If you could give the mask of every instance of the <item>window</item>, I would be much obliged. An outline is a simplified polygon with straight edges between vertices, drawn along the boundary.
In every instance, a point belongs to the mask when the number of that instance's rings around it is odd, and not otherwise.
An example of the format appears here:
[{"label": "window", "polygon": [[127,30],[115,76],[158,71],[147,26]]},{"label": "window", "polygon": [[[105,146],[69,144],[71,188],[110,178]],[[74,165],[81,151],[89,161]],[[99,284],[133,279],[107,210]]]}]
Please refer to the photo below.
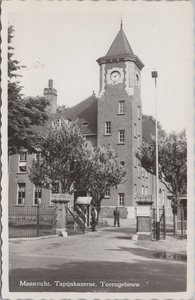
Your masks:
[{"label": "window", "polygon": [[39,152],[35,153],[35,160],[37,161],[38,159],[38,161],[42,159],[43,158],[42,153],[40,150]]},{"label": "window", "polygon": [[60,127],[61,125],[61,119],[57,119],[53,121],[52,122],[52,126],[56,127]]},{"label": "window", "polygon": [[138,195],[137,194],[137,186],[138,185],[134,184],[134,196]]},{"label": "window", "polygon": [[145,195],[148,195],[148,186],[146,186],[145,189]]},{"label": "window", "polygon": [[145,177],[148,178],[148,173],[145,169]]},{"label": "window", "polygon": [[19,159],[18,170],[20,173],[25,173],[27,170],[27,165],[26,167],[27,161],[27,153],[25,150],[23,153],[22,151],[19,155]]},{"label": "window", "polygon": [[143,167],[141,168],[142,172],[142,177],[144,177],[144,168]]},{"label": "window", "polygon": [[110,135],[111,133],[111,121],[107,121],[105,124],[105,133],[106,135]]},{"label": "window", "polygon": [[141,139],[140,135],[138,135],[137,144],[138,148],[140,148],[141,144]]},{"label": "window", "polygon": [[139,163],[138,166],[138,177],[141,177],[141,167]]},{"label": "window", "polygon": [[17,205],[24,205],[25,199],[25,194],[26,184],[24,183],[18,183],[17,190],[18,190],[17,193]]},{"label": "window", "polygon": [[119,114],[125,114],[125,102],[126,101],[123,100],[119,101]]},{"label": "window", "polygon": [[125,204],[125,194],[123,193],[119,193],[118,196],[118,206],[124,206]]},{"label": "window", "polygon": [[37,205],[39,200],[40,201],[41,201],[42,195],[42,191],[41,187],[37,186],[34,186],[34,205]]},{"label": "window", "polygon": [[137,158],[138,157],[134,156],[134,165],[136,169],[137,167]]},{"label": "window", "polygon": [[120,164],[123,166],[125,166],[125,161],[120,161]]},{"label": "window", "polygon": [[119,138],[118,142],[122,144],[125,143],[125,130],[119,130],[119,133],[118,140]]},{"label": "window", "polygon": [[87,127],[88,126],[88,122],[84,121],[82,124],[82,127]]},{"label": "window", "polygon": [[59,182],[55,182],[54,184],[53,182],[52,189],[52,194],[58,194],[60,190],[60,186]]},{"label": "window", "polygon": [[142,107],[138,106],[138,119],[141,119],[141,108]]},{"label": "window", "polygon": [[142,195],[144,195],[144,186],[142,186],[142,190],[141,191]]},{"label": "window", "polygon": [[134,137],[137,137],[137,125],[138,124],[134,123]]},{"label": "window", "polygon": [[104,198],[110,198],[110,189],[108,188],[107,187],[104,195]]}]

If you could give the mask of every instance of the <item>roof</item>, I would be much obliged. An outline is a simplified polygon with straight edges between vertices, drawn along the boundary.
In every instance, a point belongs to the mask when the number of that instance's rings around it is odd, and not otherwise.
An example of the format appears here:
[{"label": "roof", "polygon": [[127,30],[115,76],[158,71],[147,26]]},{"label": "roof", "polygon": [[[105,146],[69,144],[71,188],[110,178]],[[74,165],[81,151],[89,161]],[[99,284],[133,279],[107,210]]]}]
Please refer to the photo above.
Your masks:
[{"label": "roof", "polygon": [[125,61],[133,61],[137,65],[140,70],[144,67],[144,65],[140,59],[135,55],[134,54],[130,45],[122,28],[122,24],[121,27],[113,42],[106,55],[97,59],[98,64],[101,65],[102,63],[118,61],[122,60]]},{"label": "roof", "polygon": [[130,55],[134,55],[129,43],[123,30],[121,25],[121,28],[114,40],[111,46],[106,55],[110,57],[110,56],[123,55],[129,54]]},{"label": "roof", "polygon": [[78,118],[78,125],[80,129],[82,134],[97,134],[97,106],[98,98],[94,95],[93,95],[88,98],[84,100],[76,105],[72,107],[67,109],[63,112],[60,114],[65,118],[71,120],[77,120]]}]

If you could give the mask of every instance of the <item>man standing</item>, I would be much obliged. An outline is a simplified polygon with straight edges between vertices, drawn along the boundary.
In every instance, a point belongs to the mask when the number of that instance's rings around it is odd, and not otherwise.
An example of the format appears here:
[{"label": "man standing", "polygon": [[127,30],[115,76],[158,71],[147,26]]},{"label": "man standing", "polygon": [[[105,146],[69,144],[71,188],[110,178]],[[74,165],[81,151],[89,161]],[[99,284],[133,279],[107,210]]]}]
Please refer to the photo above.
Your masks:
[{"label": "man standing", "polygon": [[117,206],[114,210],[113,214],[114,216],[114,227],[116,226],[116,222],[119,228],[120,226],[120,212]]}]

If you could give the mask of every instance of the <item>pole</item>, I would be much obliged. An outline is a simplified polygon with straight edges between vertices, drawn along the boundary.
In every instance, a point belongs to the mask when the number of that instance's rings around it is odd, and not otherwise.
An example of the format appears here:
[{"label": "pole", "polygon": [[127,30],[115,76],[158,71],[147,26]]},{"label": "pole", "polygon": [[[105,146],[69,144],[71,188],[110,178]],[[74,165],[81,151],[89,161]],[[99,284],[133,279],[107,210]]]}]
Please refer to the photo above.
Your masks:
[{"label": "pole", "polygon": [[158,165],[158,118],[157,101],[157,92],[156,94],[157,86],[157,79],[158,75],[157,71],[153,71],[152,74],[152,78],[155,78],[155,120],[156,118],[155,124],[156,142],[156,240],[160,240],[160,228],[159,211],[159,187],[158,172],[159,174]]}]

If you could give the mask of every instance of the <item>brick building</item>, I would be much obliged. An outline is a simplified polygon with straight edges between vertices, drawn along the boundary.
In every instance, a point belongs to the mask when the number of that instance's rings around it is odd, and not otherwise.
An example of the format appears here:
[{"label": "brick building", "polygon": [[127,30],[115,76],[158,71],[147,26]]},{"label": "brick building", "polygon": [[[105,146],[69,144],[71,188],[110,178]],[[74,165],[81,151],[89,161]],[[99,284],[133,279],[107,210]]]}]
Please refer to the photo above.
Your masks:
[{"label": "brick building", "polygon": [[[78,119],[78,124],[82,133],[93,146],[109,144],[113,147],[120,157],[121,163],[127,167],[127,174],[125,183],[119,185],[117,190],[115,189],[108,190],[102,202],[102,207],[101,214],[104,216],[112,216],[113,207],[120,206],[125,215],[129,218],[134,218],[135,214],[135,207],[140,204],[146,203],[151,204],[154,199],[155,191],[155,178],[146,172],[141,166],[135,155],[136,150],[141,146],[142,140],[148,141],[154,133],[154,128],[148,121],[142,121],[141,88],[141,71],[144,66],[142,62],[133,52],[126,37],[121,24],[121,27],[109,50],[106,55],[97,59],[100,69],[100,91],[98,97],[93,94],[88,98],[73,107],[67,109],[60,113],[56,113],[57,105],[57,92],[53,87],[53,81],[49,79],[49,85],[44,90],[44,95],[50,102],[49,112],[50,112],[49,122],[60,126],[60,121],[62,117],[69,120],[74,120]],[[27,205],[36,205],[39,198],[42,203],[51,207],[50,195],[51,191],[37,188],[29,181],[27,172],[32,160],[37,154],[28,154],[25,150],[19,154],[11,157],[9,163],[9,203],[10,207],[19,207],[21,209]],[[160,191],[161,205],[165,203],[166,206],[170,206],[167,200],[165,187],[160,184]]]}]

